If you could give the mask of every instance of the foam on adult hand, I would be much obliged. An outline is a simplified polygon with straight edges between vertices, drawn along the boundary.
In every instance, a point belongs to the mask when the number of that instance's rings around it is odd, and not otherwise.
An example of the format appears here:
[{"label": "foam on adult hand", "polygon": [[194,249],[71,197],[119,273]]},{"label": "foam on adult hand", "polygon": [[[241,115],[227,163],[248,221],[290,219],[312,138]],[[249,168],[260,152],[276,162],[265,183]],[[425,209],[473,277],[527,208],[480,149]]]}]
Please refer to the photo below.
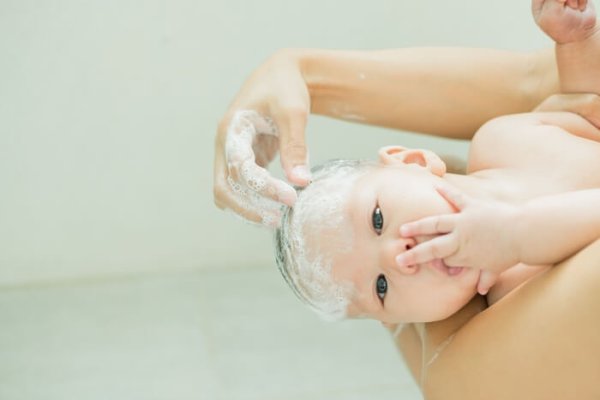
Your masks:
[{"label": "foam on adult hand", "polygon": [[242,209],[260,215],[262,225],[273,227],[277,225],[281,216],[281,204],[265,196],[270,195],[278,199],[289,200],[293,195],[294,189],[283,182],[272,178],[267,170],[256,164],[257,151],[267,151],[262,149],[252,149],[257,135],[267,135],[278,136],[277,128],[271,119],[251,110],[243,110],[237,112],[232,119],[228,129],[225,148],[228,173],[227,181],[232,192]]}]

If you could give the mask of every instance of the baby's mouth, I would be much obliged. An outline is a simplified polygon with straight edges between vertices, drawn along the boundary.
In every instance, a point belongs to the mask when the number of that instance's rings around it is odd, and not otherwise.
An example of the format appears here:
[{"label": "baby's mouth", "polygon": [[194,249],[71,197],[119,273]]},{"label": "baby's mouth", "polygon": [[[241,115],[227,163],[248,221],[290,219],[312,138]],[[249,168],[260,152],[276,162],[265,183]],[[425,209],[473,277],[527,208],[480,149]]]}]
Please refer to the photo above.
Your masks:
[{"label": "baby's mouth", "polygon": [[[456,276],[460,274],[465,270],[465,267],[451,267],[445,264],[444,259],[435,259],[428,263],[434,268],[440,271],[448,276]],[[432,235],[428,236],[421,237],[417,239],[417,245],[438,236],[439,235]],[[411,266],[414,267],[418,267],[421,265],[419,264]]]},{"label": "baby's mouth", "polygon": [[431,260],[431,265],[436,269],[448,275],[449,276],[456,276],[460,274],[466,268],[462,267],[451,267],[445,264],[445,262],[441,259],[436,259],[432,261]]}]

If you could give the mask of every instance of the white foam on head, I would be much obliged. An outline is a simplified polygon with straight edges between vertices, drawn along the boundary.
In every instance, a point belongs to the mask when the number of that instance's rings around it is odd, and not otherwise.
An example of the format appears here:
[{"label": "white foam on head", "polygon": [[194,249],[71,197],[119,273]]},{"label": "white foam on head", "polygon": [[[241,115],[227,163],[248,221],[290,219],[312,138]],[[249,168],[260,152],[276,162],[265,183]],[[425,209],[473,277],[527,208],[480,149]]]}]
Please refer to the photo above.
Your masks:
[{"label": "white foam on head", "polygon": [[347,206],[353,188],[358,178],[366,172],[373,162],[351,160],[337,160],[329,163],[313,171],[313,182],[304,189],[300,191],[295,206],[284,213],[280,229],[276,233],[277,260],[279,268],[287,282],[299,298],[305,302],[324,319],[335,320],[347,317],[347,309],[353,294],[353,288],[350,282],[336,282],[332,275],[332,263],[334,256],[351,250],[353,242],[352,227],[348,217]]}]

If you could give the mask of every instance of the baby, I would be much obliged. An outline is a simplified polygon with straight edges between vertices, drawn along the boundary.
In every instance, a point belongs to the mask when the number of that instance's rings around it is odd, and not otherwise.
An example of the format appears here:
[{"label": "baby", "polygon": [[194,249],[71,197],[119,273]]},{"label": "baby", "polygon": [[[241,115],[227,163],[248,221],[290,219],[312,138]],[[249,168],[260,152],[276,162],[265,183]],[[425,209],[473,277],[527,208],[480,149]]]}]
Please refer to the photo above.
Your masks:
[{"label": "baby", "polygon": [[[585,167],[578,160],[592,152],[600,154],[600,130],[573,112],[513,114],[494,119],[480,128],[472,142],[466,175],[447,173],[443,160],[431,151],[391,146],[379,149],[378,161],[342,160],[330,162],[314,170],[312,183],[299,191],[296,205],[286,210],[275,236],[277,264],[285,279],[298,297],[325,318],[366,317],[389,323],[427,322],[446,318],[462,308],[477,292],[488,295],[488,302],[492,303],[545,267],[562,260],[600,236],[600,212],[594,210],[600,200],[599,179],[573,180],[573,174],[562,173]],[[591,60],[600,59],[600,39],[592,4],[585,1],[533,0],[533,12],[536,22],[557,43],[556,52],[563,91],[600,93],[600,73]],[[546,227],[546,221],[560,213],[564,218]],[[578,231],[565,240],[564,232],[573,225]],[[537,269],[519,264],[542,265]]]}]

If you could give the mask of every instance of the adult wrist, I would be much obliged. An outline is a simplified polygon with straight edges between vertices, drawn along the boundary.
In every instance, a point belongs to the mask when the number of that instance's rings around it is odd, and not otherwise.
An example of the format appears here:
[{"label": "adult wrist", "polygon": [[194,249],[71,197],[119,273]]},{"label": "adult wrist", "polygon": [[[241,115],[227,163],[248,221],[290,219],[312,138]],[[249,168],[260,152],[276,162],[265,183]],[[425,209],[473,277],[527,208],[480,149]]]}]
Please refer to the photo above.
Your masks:
[{"label": "adult wrist", "polygon": [[292,64],[297,69],[306,85],[308,92],[312,100],[317,84],[318,68],[317,54],[322,53],[322,51],[317,49],[303,48],[284,48],[277,51],[274,55],[274,57],[282,62]]},{"label": "adult wrist", "polygon": [[292,57],[294,57],[296,61],[308,90],[311,100],[319,96],[323,88],[327,86],[327,81],[329,78],[323,64],[323,57],[326,51],[327,50],[313,49],[294,49]]}]

